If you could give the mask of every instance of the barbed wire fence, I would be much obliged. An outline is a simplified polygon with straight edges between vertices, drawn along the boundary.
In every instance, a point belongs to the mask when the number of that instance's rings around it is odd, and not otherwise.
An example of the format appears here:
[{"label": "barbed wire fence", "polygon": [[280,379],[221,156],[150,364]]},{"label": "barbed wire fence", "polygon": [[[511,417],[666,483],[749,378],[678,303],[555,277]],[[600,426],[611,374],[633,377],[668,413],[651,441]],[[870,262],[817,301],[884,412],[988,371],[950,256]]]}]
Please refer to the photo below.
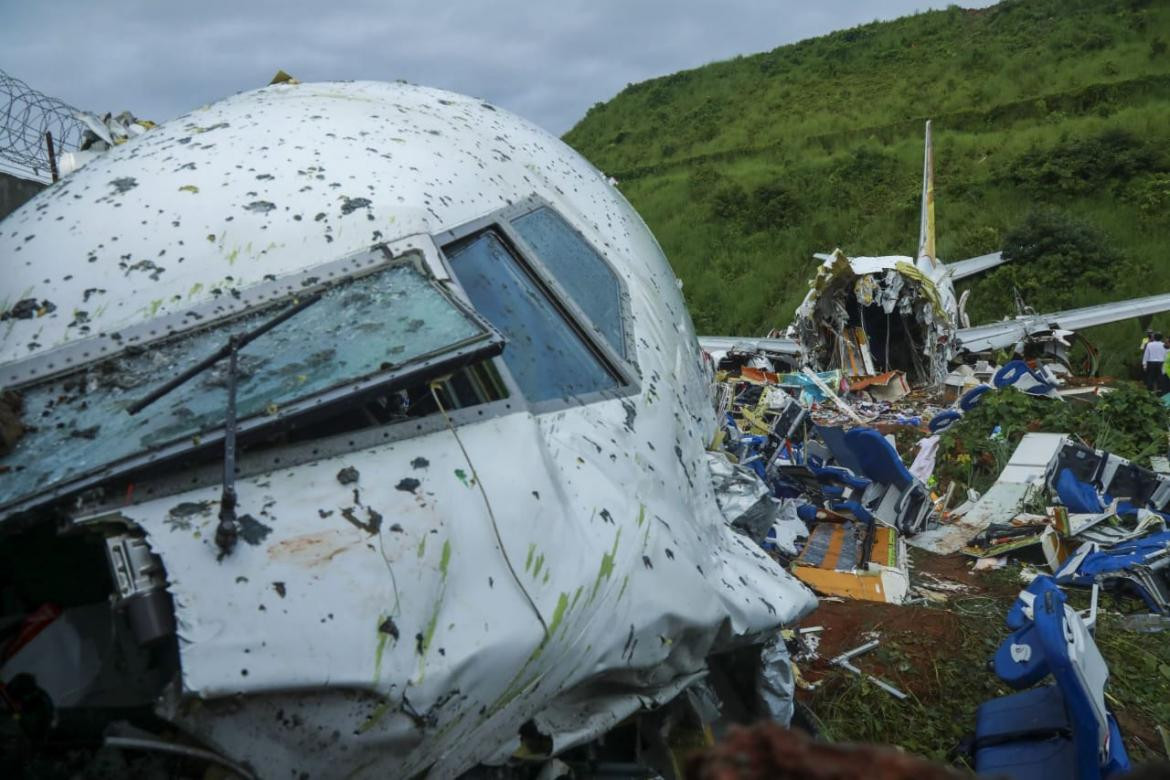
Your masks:
[{"label": "barbed wire fence", "polygon": [[85,125],[75,117],[79,110],[58,99],[46,95],[0,69],[0,169],[17,176],[46,182],[50,181],[50,162],[46,134],[51,132],[52,144],[55,155],[79,149]]}]

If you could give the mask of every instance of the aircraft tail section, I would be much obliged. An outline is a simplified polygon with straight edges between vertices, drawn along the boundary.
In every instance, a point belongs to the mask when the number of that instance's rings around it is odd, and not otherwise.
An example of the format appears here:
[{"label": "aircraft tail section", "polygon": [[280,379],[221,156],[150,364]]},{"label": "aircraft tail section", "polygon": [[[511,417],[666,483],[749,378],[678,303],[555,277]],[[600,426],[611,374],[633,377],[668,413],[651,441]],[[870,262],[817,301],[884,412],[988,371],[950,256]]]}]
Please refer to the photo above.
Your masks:
[{"label": "aircraft tail section", "polygon": [[932,136],[931,131],[931,121],[927,120],[925,128],[925,143],[921,207],[919,244],[917,258],[920,269],[926,271],[934,269],[937,265],[935,242],[935,225]]}]

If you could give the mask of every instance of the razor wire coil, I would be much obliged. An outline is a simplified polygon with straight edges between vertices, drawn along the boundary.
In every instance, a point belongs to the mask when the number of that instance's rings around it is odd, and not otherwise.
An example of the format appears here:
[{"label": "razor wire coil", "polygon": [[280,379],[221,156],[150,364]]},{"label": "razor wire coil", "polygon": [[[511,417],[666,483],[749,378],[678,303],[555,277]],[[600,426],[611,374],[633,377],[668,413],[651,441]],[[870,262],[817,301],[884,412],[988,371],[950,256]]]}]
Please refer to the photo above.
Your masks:
[{"label": "razor wire coil", "polygon": [[7,168],[29,174],[40,179],[47,179],[50,168],[45,132],[51,132],[55,155],[79,149],[86,126],[75,116],[79,111],[61,100],[46,95],[0,69],[0,164]]}]

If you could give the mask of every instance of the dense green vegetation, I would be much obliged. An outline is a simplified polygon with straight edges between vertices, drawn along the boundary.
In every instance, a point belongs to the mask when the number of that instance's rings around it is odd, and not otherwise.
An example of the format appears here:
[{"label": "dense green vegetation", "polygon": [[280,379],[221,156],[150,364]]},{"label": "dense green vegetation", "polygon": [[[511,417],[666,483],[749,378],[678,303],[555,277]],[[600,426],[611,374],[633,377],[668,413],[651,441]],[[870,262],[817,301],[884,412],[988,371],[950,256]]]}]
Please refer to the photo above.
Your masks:
[{"label": "dense green vegetation", "polygon": [[[984,492],[995,482],[1021,439],[1028,432],[1075,433],[1089,445],[1148,466],[1150,457],[1165,452],[1170,414],[1157,398],[1135,382],[1119,382],[1110,393],[1093,402],[1066,402],[1028,395],[1011,388],[986,394],[976,406],[942,435],[936,475],[941,486],[956,481],[956,495],[963,495],[968,487]],[[998,425],[1000,433],[992,435]]]},{"label": "dense green vegetation", "polygon": [[[811,254],[839,246],[848,254],[911,254],[916,250],[923,120],[934,118],[938,249],[943,259],[959,259],[999,249],[1031,219],[1032,226],[1068,228],[1080,253],[1074,270],[1053,254],[1029,264],[1030,271],[1002,268],[974,281],[969,311],[976,322],[1014,313],[1013,285],[1036,310],[1064,308],[1170,290],[1166,243],[1170,233],[1170,3],[1164,0],[1008,0],[986,10],[947,9],[852,29],[629,86],[608,103],[595,105],[564,139],[621,183],[621,188],[658,237],[683,282],[691,312],[701,332],[759,333],[788,323],[817,265]],[[1136,365],[1140,326],[1130,321],[1088,333],[1103,349],[1103,371],[1122,374]],[[1085,258],[1084,247],[1100,249],[1100,263]],[[1154,325],[1170,330],[1169,315],[1156,319]]]}]

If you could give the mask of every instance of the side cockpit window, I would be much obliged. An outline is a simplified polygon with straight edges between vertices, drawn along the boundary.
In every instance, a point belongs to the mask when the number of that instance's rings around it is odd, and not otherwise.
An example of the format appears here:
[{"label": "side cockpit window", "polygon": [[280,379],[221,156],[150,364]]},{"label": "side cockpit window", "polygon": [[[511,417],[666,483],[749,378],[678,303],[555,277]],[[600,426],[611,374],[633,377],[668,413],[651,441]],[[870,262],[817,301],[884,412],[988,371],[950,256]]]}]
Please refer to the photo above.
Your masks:
[{"label": "side cockpit window", "polygon": [[630,345],[628,298],[620,276],[576,227],[544,201],[534,197],[444,235],[440,239],[451,272],[474,309],[504,335],[506,342],[501,359],[524,397],[544,411],[553,402],[586,403],[636,387],[636,373]]},{"label": "side cockpit window", "polygon": [[488,230],[445,249],[453,270],[474,308],[503,334],[506,340],[503,359],[523,393],[531,403],[582,395],[618,386],[618,380],[597,355],[584,342],[497,233]]},{"label": "side cockpit window", "polygon": [[622,307],[622,291],[617,275],[587,241],[550,207],[542,207],[511,220],[511,224],[573,301],[588,317],[618,356],[628,358]]}]

